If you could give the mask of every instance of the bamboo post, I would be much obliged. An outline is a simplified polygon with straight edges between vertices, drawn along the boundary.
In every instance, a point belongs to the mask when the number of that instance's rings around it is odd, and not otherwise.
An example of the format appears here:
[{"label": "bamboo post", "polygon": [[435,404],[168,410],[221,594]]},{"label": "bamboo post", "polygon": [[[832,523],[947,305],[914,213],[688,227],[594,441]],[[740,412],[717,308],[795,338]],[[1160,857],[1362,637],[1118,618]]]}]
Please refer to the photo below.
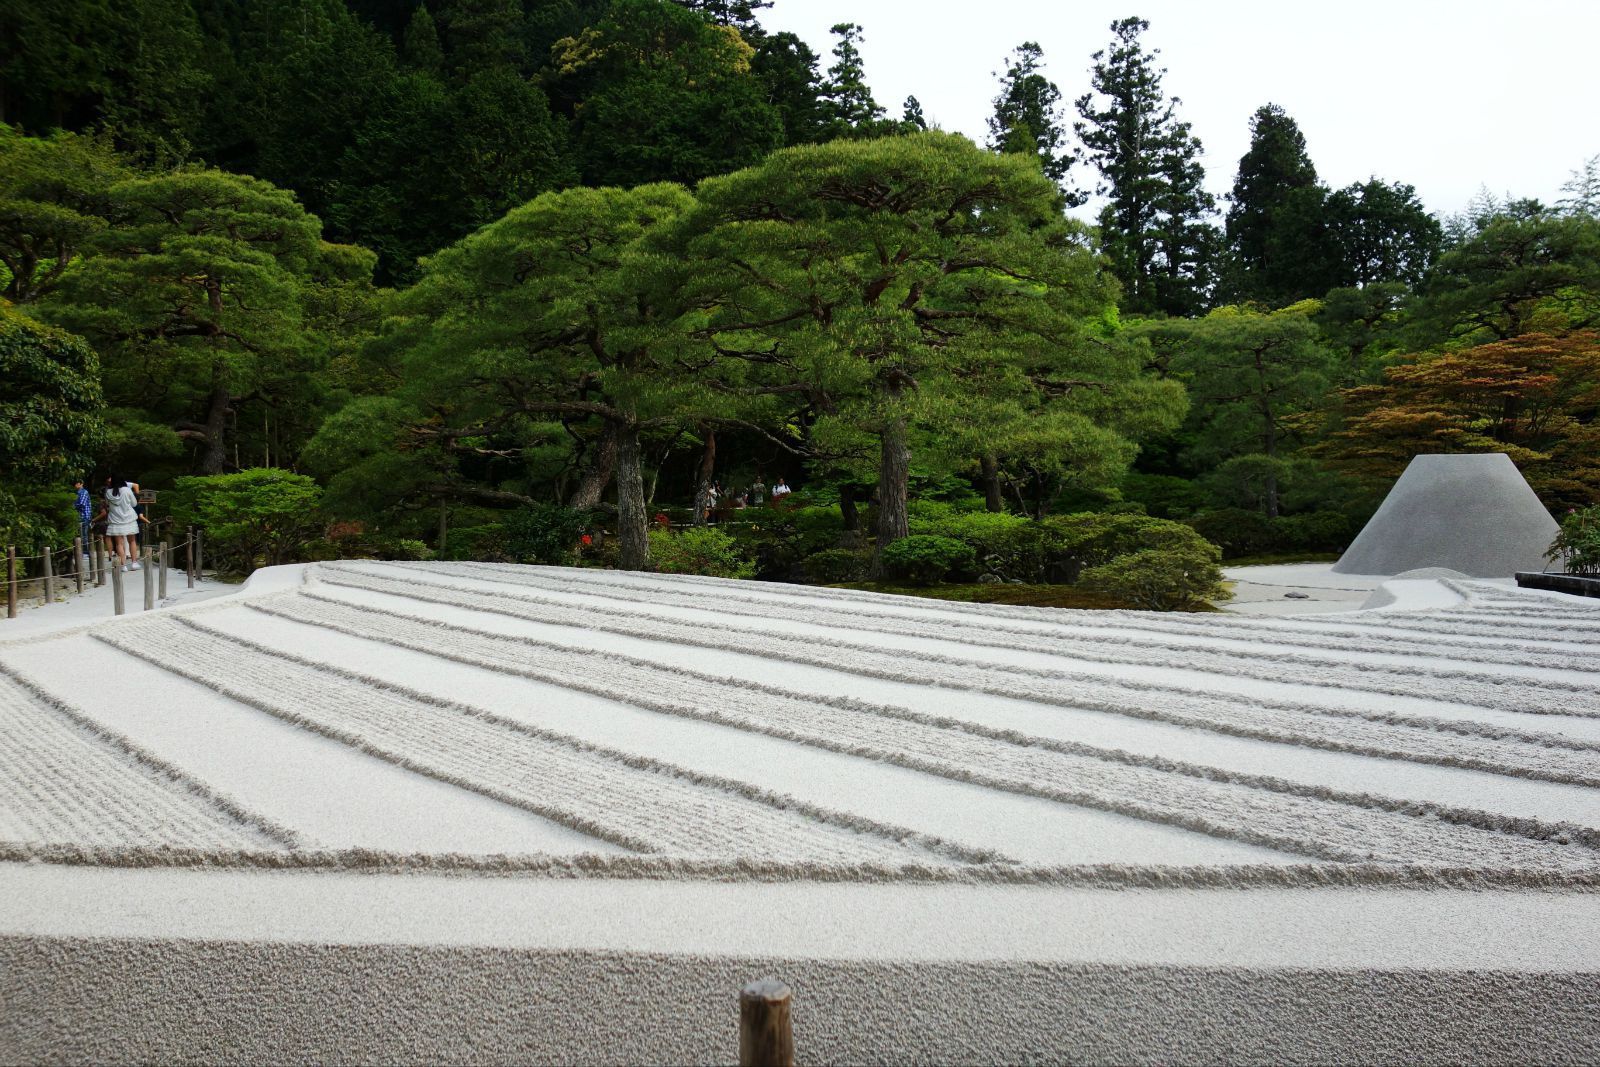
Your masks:
[{"label": "bamboo post", "polygon": [[774,979],[764,979],[746,984],[740,992],[740,1067],[793,1067],[795,1058],[791,1019],[791,991],[787,985]]},{"label": "bamboo post", "polygon": [[167,598],[169,558],[170,554],[170,541],[163,539],[159,545],[159,575],[158,596],[162,601]]},{"label": "bamboo post", "polygon": [[85,586],[85,578],[83,562],[84,557],[82,537],[74,538],[73,553],[74,573],[77,593],[82,594]]},{"label": "bamboo post", "polygon": [[186,572],[187,588],[193,589],[195,585],[195,532],[192,526],[187,530],[188,536],[185,543],[186,559]]},{"label": "bamboo post", "polygon": [[110,568],[111,583],[113,592],[114,614],[119,616],[125,614],[125,588],[124,575],[122,567],[114,563]]},{"label": "bamboo post", "polygon": [[204,551],[203,540],[203,530],[196,528],[195,535],[195,576],[197,580],[203,580]]},{"label": "bamboo post", "polygon": [[14,620],[18,614],[18,602],[15,547],[9,545],[6,550],[7,558],[7,572],[6,576],[7,592],[7,617]]},{"label": "bamboo post", "polygon": [[153,551],[149,546],[145,546],[142,551],[140,559],[143,581],[143,609],[147,611],[152,610],[155,605],[155,581]]}]

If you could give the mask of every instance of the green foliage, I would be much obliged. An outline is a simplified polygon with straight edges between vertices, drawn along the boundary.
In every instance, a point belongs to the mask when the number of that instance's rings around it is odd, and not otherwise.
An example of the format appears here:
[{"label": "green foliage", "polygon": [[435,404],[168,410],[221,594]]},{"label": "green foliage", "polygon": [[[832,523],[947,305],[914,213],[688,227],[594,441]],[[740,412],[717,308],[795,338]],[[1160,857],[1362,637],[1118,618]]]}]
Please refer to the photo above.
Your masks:
[{"label": "green foliage", "polygon": [[575,557],[588,522],[586,515],[556,504],[538,502],[523,506],[510,514],[504,522],[506,553],[518,563],[554,565],[570,565]]},{"label": "green foliage", "polygon": [[1130,473],[1122,480],[1121,491],[1127,501],[1141,505],[1148,514],[1160,518],[1183,519],[1204,508],[1207,503],[1207,495],[1200,485],[1193,480],[1169,475]]},{"label": "green foliage", "polygon": [[883,547],[881,554],[882,565],[887,575],[920,584],[935,584],[953,573],[969,571],[975,563],[974,552],[970,546],[953,538],[925,535],[910,535]]},{"label": "green foliage", "polygon": [[0,262],[5,268],[4,288],[0,288],[0,298],[22,305],[48,294],[92,239],[105,228],[110,209],[109,189],[130,174],[125,164],[112,149],[109,138],[57,133],[47,139],[26,138],[11,127],[0,123]]},{"label": "green foliage", "polygon": [[1222,508],[1198,514],[1187,521],[1201,536],[1219,546],[1225,559],[1273,554],[1338,552],[1347,547],[1357,531],[1356,525],[1344,512],[1325,510],[1268,518],[1259,511],[1236,508]]},{"label": "green foliage", "polygon": [[808,582],[823,585],[866,580],[871,568],[872,554],[870,550],[862,549],[830,548],[806,556],[802,565],[803,572]]},{"label": "green foliage", "polygon": [[1561,520],[1561,530],[1545,555],[1552,560],[1558,560],[1568,574],[1600,576],[1600,505],[1593,505],[1583,509],[1573,509]]},{"label": "green foliage", "polygon": [[1000,77],[1001,92],[993,101],[994,110],[988,121],[989,137],[988,146],[991,150],[1026,154],[1038,159],[1045,174],[1064,190],[1064,202],[1069,206],[1077,206],[1087,198],[1068,186],[1068,173],[1078,159],[1067,143],[1067,132],[1059,106],[1062,93],[1042,72],[1042,48],[1032,41],[1018,45]]},{"label": "green foliage", "polygon": [[892,132],[884,118],[885,110],[875,99],[865,80],[864,68],[859,46],[863,37],[862,28],[853,22],[835,24],[830,31],[837,39],[833,51],[835,59],[819,89],[819,108],[823,124],[823,138],[869,138]]},{"label": "green foliage", "polygon": [[680,531],[656,529],[649,532],[650,557],[655,569],[663,573],[699,575],[728,578],[749,578],[754,576],[756,569],[754,561],[741,554],[736,539],[719,529],[707,526],[686,528]]},{"label": "green foliage", "polygon": [[1161,611],[1188,610],[1232,596],[1223,583],[1217,546],[1196,538],[1188,542],[1165,544],[1119,556],[1106,563],[1085,569],[1079,583],[1089,589],[1113,595],[1139,608]]},{"label": "green foliage", "polygon": [[220,571],[247,575],[259,566],[270,566],[299,561],[322,528],[321,505],[322,489],[309,477],[274,468],[254,468],[228,474],[178,478],[170,498],[171,515],[177,527],[198,526],[205,532],[207,557]]}]

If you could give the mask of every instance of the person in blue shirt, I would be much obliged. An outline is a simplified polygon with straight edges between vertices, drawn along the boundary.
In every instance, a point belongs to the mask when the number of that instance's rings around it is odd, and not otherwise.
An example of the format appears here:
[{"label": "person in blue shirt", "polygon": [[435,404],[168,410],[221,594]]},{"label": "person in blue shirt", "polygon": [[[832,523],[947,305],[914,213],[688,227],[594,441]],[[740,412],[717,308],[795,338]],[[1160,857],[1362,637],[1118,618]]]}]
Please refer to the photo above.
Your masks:
[{"label": "person in blue shirt", "polygon": [[90,495],[82,478],[77,478],[74,483],[76,496],[75,505],[79,518],[81,541],[83,552],[82,562],[87,563],[92,542],[92,518],[94,510]]}]

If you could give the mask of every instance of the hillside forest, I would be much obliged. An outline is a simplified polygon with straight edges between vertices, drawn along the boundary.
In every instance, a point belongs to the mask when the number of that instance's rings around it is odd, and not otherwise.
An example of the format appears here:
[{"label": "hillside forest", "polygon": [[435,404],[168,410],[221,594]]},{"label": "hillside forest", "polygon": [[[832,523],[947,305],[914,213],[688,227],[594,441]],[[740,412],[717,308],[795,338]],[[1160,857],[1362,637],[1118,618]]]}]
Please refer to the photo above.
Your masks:
[{"label": "hillside forest", "polygon": [[1309,557],[1341,550],[1412,456],[1433,452],[1507,452],[1558,517],[1600,504],[1600,158],[1581,145],[1556,203],[1484,193],[1460,216],[1434,217],[1400,174],[1330,187],[1292,114],[1263,100],[1227,197],[1208,194],[1200,146],[1140,18],[1124,18],[1054,69],[1084,69],[1081,83],[1058,87],[1033,41],[1000,57],[984,143],[929,127],[917,99],[878,101],[861,58],[864,35],[894,28],[839,24],[828,56],[762,24],[757,0],[19,0],[0,9],[0,539],[22,551],[73,536],[72,479],[137,478],[177,518],[232,530],[236,567],[337,555],[572,562],[834,583],[880,576],[1070,583],[1087,574],[1126,603],[1174,606],[1138,593],[1138,583],[1204,570],[1203,596],[1221,558]]}]

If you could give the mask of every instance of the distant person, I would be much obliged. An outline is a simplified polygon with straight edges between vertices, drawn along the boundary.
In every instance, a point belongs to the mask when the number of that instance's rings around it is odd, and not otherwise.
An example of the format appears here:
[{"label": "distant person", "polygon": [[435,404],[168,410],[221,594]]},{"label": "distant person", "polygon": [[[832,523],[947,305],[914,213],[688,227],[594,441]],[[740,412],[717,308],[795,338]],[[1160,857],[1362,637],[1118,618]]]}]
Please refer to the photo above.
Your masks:
[{"label": "distant person", "polygon": [[94,508],[91,497],[82,478],[74,480],[75,498],[75,508],[79,517],[80,539],[83,553],[80,563],[85,564],[89,563],[89,554],[92,544],[92,532]]},{"label": "distant person", "polygon": [[786,480],[781,477],[772,489],[772,498],[775,503],[785,496],[792,492],[791,488],[787,485]]},{"label": "distant person", "polygon": [[764,503],[766,498],[767,488],[759,476],[750,488],[749,493],[750,503],[754,506],[760,506]]},{"label": "distant person", "polygon": [[135,538],[139,531],[140,519],[137,508],[139,486],[119,477],[112,476],[106,479],[104,515],[106,519],[106,530],[108,550],[116,560],[116,565],[127,571],[141,570],[135,550]]}]

